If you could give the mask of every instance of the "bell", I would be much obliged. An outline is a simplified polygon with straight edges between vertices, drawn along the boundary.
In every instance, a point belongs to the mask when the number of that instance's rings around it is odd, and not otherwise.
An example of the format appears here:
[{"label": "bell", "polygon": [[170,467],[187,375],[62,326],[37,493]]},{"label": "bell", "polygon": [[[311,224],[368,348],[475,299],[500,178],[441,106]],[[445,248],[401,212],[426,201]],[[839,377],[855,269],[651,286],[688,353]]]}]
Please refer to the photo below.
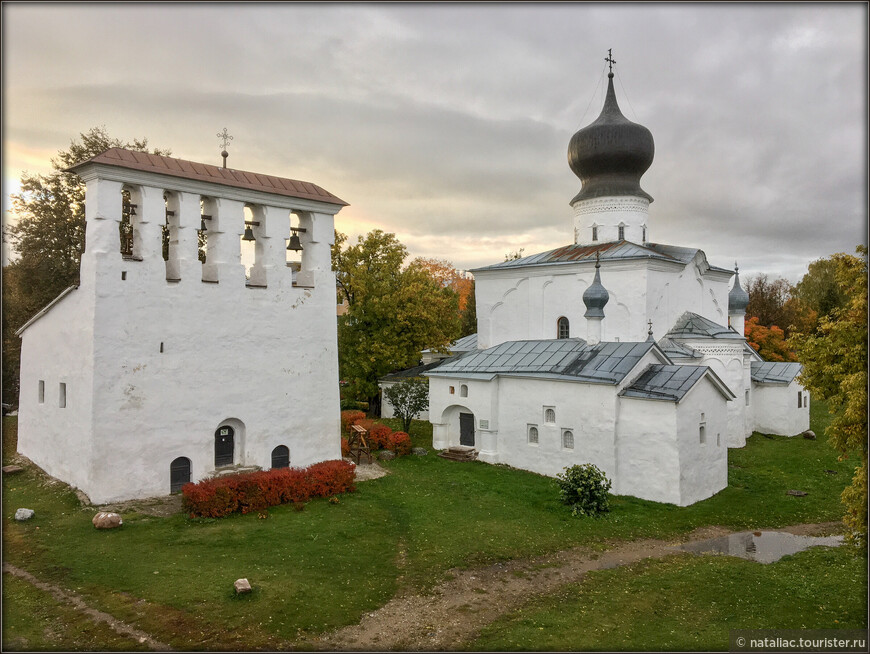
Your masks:
[{"label": "bell", "polygon": [[287,250],[297,251],[297,252],[303,249],[298,234],[294,232],[291,236],[288,243]]},{"label": "bell", "polygon": [[249,241],[254,241],[255,239],[250,225],[246,225],[246,228],[243,235],[242,240]]}]

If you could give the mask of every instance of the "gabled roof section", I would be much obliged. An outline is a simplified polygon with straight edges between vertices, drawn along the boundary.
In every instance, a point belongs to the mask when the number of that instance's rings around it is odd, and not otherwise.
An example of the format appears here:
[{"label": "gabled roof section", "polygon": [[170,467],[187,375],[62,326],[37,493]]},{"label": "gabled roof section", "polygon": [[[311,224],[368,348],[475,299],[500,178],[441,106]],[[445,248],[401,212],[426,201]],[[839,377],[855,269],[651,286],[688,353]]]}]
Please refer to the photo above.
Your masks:
[{"label": "gabled roof section", "polygon": [[549,340],[509,341],[485,350],[478,350],[446,360],[427,374],[432,375],[458,376],[488,374],[544,377],[592,383],[616,384],[622,381],[631,370],[635,368],[643,356],[657,345],[652,342],[602,342],[590,347],[583,339],[556,339]]},{"label": "gabled roof section", "polygon": [[760,384],[790,384],[800,372],[802,368],[801,364],[796,362],[760,362],[752,361],[750,365],[751,367],[751,380]]},{"label": "gabled roof section", "polygon": [[441,364],[443,360],[440,360],[416,366],[402,370],[392,372],[380,378],[378,382],[398,382],[403,380],[417,377],[421,377],[423,373],[436,367]]},{"label": "gabled roof section", "polygon": [[348,207],[346,202],[322,188],[312,183],[189,161],[166,156],[128,150],[121,148],[112,148],[102,153],[71,167],[67,171],[74,172],[89,164],[99,164],[211,183],[286,196],[329,203]]},{"label": "gabled roof section", "polygon": [[666,337],[662,337],[657,343],[662,352],[670,358],[684,358],[699,359],[703,356],[692,348],[684,344],[678,342]]},{"label": "gabled roof section", "polygon": [[710,368],[706,366],[678,365],[668,365],[650,364],[641,375],[628,386],[620,392],[620,396],[636,398],[678,402],[704,377],[708,377],[721,394],[728,400],[732,400],[735,396]]},{"label": "gabled roof section", "polygon": [[664,338],[671,339],[711,339],[744,340],[744,338],[728,327],[723,326],[692,312],[684,312]]},{"label": "gabled roof section", "polygon": [[78,285],[74,285],[67,288],[63,291],[53,300],[38,312],[15,332],[16,336],[20,336],[27,328],[49,312],[53,307],[74,290],[78,288]]},{"label": "gabled roof section", "polygon": [[491,265],[472,270],[471,272],[506,269],[528,266],[570,264],[582,261],[595,261],[597,253],[601,260],[656,259],[686,264],[691,260],[691,256],[687,261],[667,253],[661,252],[649,247],[624,240],[588,245],[572,244],[553,250]]},{"label": "gabled roof section", "polygon": [[[453,354],[459,354],[475,350],[477,349],[477,333],[475,333],[456,340],[449,345],[447,349]],[[421,351],[424,353],[431,352],[431,349],[427,348]]]}]

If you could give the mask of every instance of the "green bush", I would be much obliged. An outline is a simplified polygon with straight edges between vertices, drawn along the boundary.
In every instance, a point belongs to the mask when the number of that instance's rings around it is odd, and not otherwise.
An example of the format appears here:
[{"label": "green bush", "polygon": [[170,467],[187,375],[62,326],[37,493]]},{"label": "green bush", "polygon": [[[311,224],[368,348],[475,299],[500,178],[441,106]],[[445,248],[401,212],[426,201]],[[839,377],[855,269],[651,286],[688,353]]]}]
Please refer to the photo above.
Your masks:
[{"label": "green bush", "polygon": [[596,516],[609,511],[609,491],[612,484],[598,467],[590,463],[565,467],[564,472],[557,475],[560,499],[563,503],[572,507],[572,516]]}]

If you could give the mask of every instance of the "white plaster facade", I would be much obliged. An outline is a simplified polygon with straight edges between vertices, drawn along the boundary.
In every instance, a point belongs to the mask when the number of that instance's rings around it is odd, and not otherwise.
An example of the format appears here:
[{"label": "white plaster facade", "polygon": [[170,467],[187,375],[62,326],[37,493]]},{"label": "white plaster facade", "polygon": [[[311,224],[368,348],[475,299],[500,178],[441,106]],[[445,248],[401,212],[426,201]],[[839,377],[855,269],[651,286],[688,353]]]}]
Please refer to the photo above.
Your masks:
[{"label": "white plaster facade", "polygon": [[[345,203],[325,192],[322,200],[176,176],[168,157],[159,158],[164,169],[136,170],[96,158],[74,168],[86,182],[87,246],[82,258],[80,283],[22,328],[21,379],[18,450],[51,475],[82,489],[96,504],[166,494],[170,491],[170,463],[182,456],[189,461],[192,482],[215,472],[215,440],[218,427],[233,428],[232,465],[270,467],[273,449],[281,445],[289,448],[291,465],[300,466],[340,457],[335,285],[330,259],[334,215]],[[122,217],[122,189],[135,206],[133,257],[121,257],[118,225]],[[255,260],[247,282],[239,242],[247,220],[254,222]],[[301,270],[294,276],[286,258],[291,223],[302,228]],[[206,264],[197,260],[197,234],[204,213],[209,216]],[[161,226],[169,222],[169,260],[162,258]],[[57,396],[65,383],[65,407]]]},{"label": "white plaster facade", "polygon": [[751,397],[752,407],[751,412],[754,430],[766,434],[778,434],[790,436],[799,435],[810,428],[810,400],[809,393],[795,379],[787,384],[772,384],[752,383]]}]

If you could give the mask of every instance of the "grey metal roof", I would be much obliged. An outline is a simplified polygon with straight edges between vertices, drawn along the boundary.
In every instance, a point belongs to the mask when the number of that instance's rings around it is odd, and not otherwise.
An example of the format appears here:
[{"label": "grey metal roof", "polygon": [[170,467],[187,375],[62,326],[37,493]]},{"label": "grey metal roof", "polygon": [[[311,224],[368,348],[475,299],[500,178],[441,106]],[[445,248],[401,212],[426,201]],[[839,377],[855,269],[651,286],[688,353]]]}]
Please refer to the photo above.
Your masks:
[{"label": "grey metal roof", "polygon": [[[475,333],[456,340],[448,346],[448,351],[454,354],[458,354],[463,353],[477,349],[477,333]],[[431,352],[431,349],[428,348],[421,351],[425,353]]]},{"label": "grey metal roof", "polygon": [[602,342],[590,347],[583,339],[556,339],[549,340],[509,341],[485,350],[474,351],[443,361],[441,365],[426,374],[432,375],[459,376],[471,374],[531,375],[598,383],[614,384],[620,382],[656,343],[650,342]]},{"label": "grey metal roof", "polygon": [[[597,253],[602,260],[652,259],[687,264],[692,261],[700,249],[652,243],[638,244],[624,240],[588,245],[572,244],[548,251],[471,270],[472,272],[517,268],[526,266],[565,265],[583,261],[593,261]],[[730,273],[730,270],[709,265],[709,270]]]},{"label": "grey metal roof", "polygon": [[692,312],[685,312],[680,317],[670,331],[666,334],[666,338],[673,339],[693,339],[704,338],[734,340],[741,340],[745,338],[728,327],[723,326]]},{"label": "grey metal roof", "polygon": [[750,299],[748,293],[741,287],[738,273],[735,267],[734,283],[729,293],[728,302],[729,312],[744,312],[748,305]]},{"label": "grey metal roof", "polygon": [[664,336],[657,344],[664,354],[670,358],[694,358],[692,359],[702,358],[702,355],[692,348]]},{"label": "grey metal roof", "polygon": [[679,402],[685,395],[710,369],[706,366],[678,365],[666,365],[652,364],[629,386],[620,392],[621,396]]},{"label": "grey metal roof", "polygon": [[800,372],[802,368],[801,364],[796,362],[763,362],[751,361],[751,378],[753,382],[764,384],[790,384]]},{"label": "grey metal roof", "polygon": [[584,315],[587,318],[603,318],[604,314],[603,309],[606,305],[609,299],[609,294],[605,287],[602,285],[600,277],[600,264],[596,260],[595,272],[595,276],[592,284],[587,288],[583,294],[582,299],[587,309]]},{"label": "grey metal roof", "polygon": [[438,360],[427,364],[423,364],[409,368],[392,372],[380,378],[379,381],[384,382],[396,382],[411,378],[421,377],[423,373],[441,364],[443,360]]}]

